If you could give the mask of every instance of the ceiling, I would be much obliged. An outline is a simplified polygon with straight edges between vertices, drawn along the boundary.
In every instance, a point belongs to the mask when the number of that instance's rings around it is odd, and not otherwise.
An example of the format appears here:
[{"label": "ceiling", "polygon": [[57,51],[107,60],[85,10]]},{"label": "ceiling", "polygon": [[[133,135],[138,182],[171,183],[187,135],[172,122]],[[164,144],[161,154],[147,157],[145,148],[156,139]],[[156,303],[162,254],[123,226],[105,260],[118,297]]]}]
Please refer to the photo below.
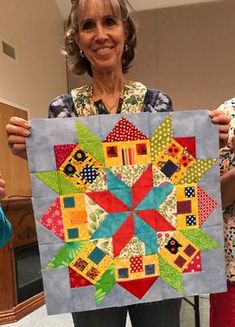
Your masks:
[{"label": "ceiling", "polygon": [[[129,0],[133,7],[136,11],[147,10],[161,8],[169,7],[199,3],[203,3],[217,1],[219,0],[143,0]],[[65,19],[68,17],[70,9],[70,0],[55,0],[62,14]]]}]

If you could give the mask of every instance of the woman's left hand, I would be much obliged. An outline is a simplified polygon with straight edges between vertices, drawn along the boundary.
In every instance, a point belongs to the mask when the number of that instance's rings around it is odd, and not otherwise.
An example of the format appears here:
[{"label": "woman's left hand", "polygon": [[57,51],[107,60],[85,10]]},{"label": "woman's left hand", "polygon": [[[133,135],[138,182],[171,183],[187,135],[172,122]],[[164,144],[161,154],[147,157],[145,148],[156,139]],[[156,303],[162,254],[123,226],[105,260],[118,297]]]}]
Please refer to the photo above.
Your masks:
[{"label": "woman's left hand", "polygon": [[[219,132],[220,144],[220,148],[226,146],[228,139],[229,124],[231,119],[229,115],[225,114],[219,107],[215,110],[211,111],[209,114],[213,123],[215,123],[219,125]],[[235,146],[235,143],[234,144]]]},{"label": "woman's left hand", "polygon": [[0,200],[5,197],[6,193],[5,188],[5,182],[2,178],[0,174]]}]

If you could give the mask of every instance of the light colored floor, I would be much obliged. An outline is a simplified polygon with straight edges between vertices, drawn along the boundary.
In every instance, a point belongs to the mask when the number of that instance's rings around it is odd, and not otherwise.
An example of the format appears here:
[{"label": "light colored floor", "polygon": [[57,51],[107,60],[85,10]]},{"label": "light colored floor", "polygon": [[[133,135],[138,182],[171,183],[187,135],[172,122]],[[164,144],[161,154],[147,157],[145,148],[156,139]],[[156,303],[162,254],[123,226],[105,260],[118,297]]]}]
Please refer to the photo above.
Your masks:
[{"label": "light colored floor", "polygon": [[[73,327],[72,320],[70,314],[66,314],[50,316],[47,315],[45,306],[43,306],[18,322],[10,324],[3,326],[10,327]],[[192,307],[187,302],[183,301],[182,305],[181,314],[181,327],[195,327],[194,320],[194,311]],[[208,309],[209,311],[209,301],[207,296],[201,296],[200,299],[200,317],[201,327],[209,327]],[[128,316],[126,327],[132,327]]]},{"label": "light colored floor", "polygon": [[[182,302],[181,315],[181,327],[193,327],[195,326],[194,315],[194,311],[193,307],[188,304],[188,303],[184,301]],[[206,296],[200,296],[199,300],[200,310],[200,327],[209,327],[209,300],[208,296],[204,295]],[[189,298],[190,302],[193,299]]]}]

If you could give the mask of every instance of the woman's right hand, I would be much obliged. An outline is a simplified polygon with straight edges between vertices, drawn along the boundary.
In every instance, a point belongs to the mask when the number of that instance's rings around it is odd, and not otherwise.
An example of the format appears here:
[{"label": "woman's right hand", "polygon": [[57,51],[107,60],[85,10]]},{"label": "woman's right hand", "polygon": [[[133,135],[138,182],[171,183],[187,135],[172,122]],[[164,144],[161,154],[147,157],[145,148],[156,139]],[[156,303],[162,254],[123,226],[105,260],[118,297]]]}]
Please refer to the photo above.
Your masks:
[{"label": "woman's right hand", "polygon": [[31,127],[28,121],[24,119],[17,117],[11,117],[7,125],[6,124],[6,129],[8,145],[11,149],[12,153],[22,158],[27,159],[26,146],[26,139],[30,134],[30,129]]},{"label": "woman's right hand", "polygon": [[220,107],[210,112],[209,115],[211,118],[212,122],[219,125],[219,132],[220,148],[221,148],[225,147],[228,141],[228,135],[231,117],[222,110],[223,106],[222,104]]}]

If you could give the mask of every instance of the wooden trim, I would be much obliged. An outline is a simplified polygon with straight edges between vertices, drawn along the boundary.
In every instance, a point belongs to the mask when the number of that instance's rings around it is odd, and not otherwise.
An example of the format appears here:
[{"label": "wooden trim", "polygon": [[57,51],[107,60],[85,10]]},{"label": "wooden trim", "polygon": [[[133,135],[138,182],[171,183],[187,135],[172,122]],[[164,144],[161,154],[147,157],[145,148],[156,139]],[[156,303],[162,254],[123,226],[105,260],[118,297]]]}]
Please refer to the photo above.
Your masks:
[{"label": "wooden trim", "polygon": [[15,259],[13,247],[13,241],[11,240],[6,246],[1,249],[0,250],[0,295],[1,293],[0,300],[0,314],[2,310],[8,310],[13,307],[17,304],[17,293],[16,280]]},{"label": "wooden trim", "polygon": [[[13,239],[13,248],[15,249],[27,245],[33,244],[37,242],[37,238],[36,234],[34,216],[33,218],[33,213],[31,197],[16,197],[2,200],[2,207],[8,219],[11,223],[13,227],[14,232]],[[1,271],[0,274],[1,276]]]},{"label": "wooden trim", "polygon": [[18,208],[28,206],[26,205],[31,206],[32,203],[31,199],[31,195],[27,196],[21,197],[11,197],[5,198],[1,201],[1,205],[4,210],[13,208],[17,207]]},{"label": "wooden trim", "polygon": [[[27,112],[29,115],[30,110],[29,112],[29,109],[21,105],[15,103],[3,98],[0,98],[0,102],[2,102],[2,103],[12,107],[15,107],[21,110],[23,110]],[[9,43],[8,40],[7,43]]]},{"label": "wooden trim", "polygon": [[17,306],[9,310],[1,311],[0,314],[0,325],[11,323],[18,321],[27,315],[31,313],[46,303],[45,302],[44,292],[42,292],[38,294],[17,305]]}]

